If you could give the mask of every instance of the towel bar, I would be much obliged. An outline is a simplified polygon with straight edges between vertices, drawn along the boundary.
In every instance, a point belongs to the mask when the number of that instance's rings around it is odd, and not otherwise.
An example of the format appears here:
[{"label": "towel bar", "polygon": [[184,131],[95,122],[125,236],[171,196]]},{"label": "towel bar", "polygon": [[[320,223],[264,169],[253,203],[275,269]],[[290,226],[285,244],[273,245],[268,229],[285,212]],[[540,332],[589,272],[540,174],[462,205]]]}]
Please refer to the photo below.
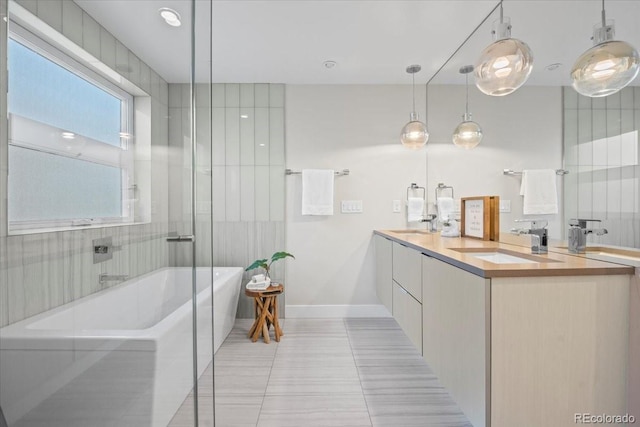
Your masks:
[{"label": "towel bar", "polygon": [[[514,170],[508,169],[503,169],[503,174],[506,175],[514,176],[518,176],[522,175],[522,172],[512,171]],[[561,176],[569,173],[569,171],[562,169],[558,169],[554,171],[556,174]]]},{"label": "towel bar", "polygon": [[[338,176],[345,176],[350,174],[350,170],[348,169],[344,169],[341,171],[335,171],[335,175]],[[303,173],[300,171],[294,171],[290,169],[285,169],[285,175],[290,175],[299,174]]]}]

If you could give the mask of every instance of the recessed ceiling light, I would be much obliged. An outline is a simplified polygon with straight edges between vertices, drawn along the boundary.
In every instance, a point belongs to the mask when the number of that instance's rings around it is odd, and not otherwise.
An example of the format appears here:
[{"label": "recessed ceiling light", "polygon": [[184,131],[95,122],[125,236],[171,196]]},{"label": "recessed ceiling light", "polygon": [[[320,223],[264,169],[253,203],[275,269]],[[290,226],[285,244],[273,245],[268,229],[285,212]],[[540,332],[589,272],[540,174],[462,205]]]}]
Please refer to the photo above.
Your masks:
[{"label": "recessed ceiling light", "polygon": [[62,132],[62,134],[61,134],[64,139],[73,139],[75,138],[75,134],[71,132]]},{"label": "recessed ceiling light", "polygon": [[562,64],[560,63],[553,63],[548,65],[544,68],[548,71],[552,71],[556,70],[562,66]]},{"label": "recessed ceiling light", "polygon": [[330,60],[328,60],[323,63],[323,64],[325,68],[330,69],[334,68],[337,64],[337,62]]},{"label": "recessed ceiling light", "polygon": [[181,25],[181,19],[179,14],[175,10],[168,8],[159,8],[159,12],[161,16],[169,26],[178,27]]},{"label": "recessed ceiling light", "polygon": [[264,147],[266,145],[264,143],[260,143],[259,145],[260,147]]},{"label": "recessed ceiling light", "polygon": [[249,116],[245,114],[243,114],[239,116],[243,119],[247,119]]}]

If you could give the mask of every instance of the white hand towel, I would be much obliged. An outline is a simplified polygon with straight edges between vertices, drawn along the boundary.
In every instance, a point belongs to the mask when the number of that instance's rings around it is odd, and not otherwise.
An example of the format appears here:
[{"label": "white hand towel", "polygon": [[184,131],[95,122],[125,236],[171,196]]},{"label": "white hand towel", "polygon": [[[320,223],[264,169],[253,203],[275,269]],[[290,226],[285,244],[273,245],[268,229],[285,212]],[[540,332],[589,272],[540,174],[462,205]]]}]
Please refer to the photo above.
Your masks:
[{"label": "white hand towel", "polygon": [[424,199],[416,197],[409,197],[407,203],[407,222],[419,222],[424,218],[423,214],[424,210]]},{"label": "white hand towel", "polygon": [[532,214],[558,214],[558,209],[556,179],[556,174],[554,170],[548,169],[542,169],[538,170],[524,170],[522,174],[522,181],[520,195],[524,196],[523,207],[523,214],[527,215]]},{"label": "white hand towel", "polygon": [[438,197],[437,201],[438,221],[443,222],[454,218],[455,209],[454,200],[452,197]]},{"label": "white hand towel", "polygon": [[326,170],[304,169],[302,172],[302,215],[333,215],[334,176],[335,176],[334,170]]}]

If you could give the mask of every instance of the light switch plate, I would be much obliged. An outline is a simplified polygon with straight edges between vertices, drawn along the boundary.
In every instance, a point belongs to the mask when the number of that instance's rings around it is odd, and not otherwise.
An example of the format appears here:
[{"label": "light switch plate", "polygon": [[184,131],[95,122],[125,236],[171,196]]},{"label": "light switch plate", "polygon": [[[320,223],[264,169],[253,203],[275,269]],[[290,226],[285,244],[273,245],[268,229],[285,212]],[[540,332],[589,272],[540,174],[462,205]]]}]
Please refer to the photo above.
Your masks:
[{"label": "light switch plate", "polygon": [[509,200],[505,200],[501,199],[500,202],[499,211],[504,213],[508,213],[511,212],[511,201]]},{"label": "light switch plate", "polygon": [[393,212],[396,213],[400,213],[401,211],[401,201],[399,200],[393,200]]},{"label": "light switch plate", "polygon": [[341,212],[344,213],[362,213],[363,209],[362,208],[362,200],[343,200],[341,203]]}]

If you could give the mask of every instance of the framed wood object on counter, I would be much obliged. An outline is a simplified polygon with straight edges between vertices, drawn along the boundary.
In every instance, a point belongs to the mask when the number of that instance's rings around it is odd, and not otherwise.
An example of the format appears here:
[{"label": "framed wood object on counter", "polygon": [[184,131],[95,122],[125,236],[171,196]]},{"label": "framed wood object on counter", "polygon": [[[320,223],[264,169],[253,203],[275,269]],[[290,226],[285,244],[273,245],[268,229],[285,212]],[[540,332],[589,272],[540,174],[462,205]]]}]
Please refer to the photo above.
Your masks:
[{"label": "framed wood object on counter", "polygon": [[461,198],[461,236],[493,241],[498,241],[500,229],[499,222],[499,196],[477,196]]}]

